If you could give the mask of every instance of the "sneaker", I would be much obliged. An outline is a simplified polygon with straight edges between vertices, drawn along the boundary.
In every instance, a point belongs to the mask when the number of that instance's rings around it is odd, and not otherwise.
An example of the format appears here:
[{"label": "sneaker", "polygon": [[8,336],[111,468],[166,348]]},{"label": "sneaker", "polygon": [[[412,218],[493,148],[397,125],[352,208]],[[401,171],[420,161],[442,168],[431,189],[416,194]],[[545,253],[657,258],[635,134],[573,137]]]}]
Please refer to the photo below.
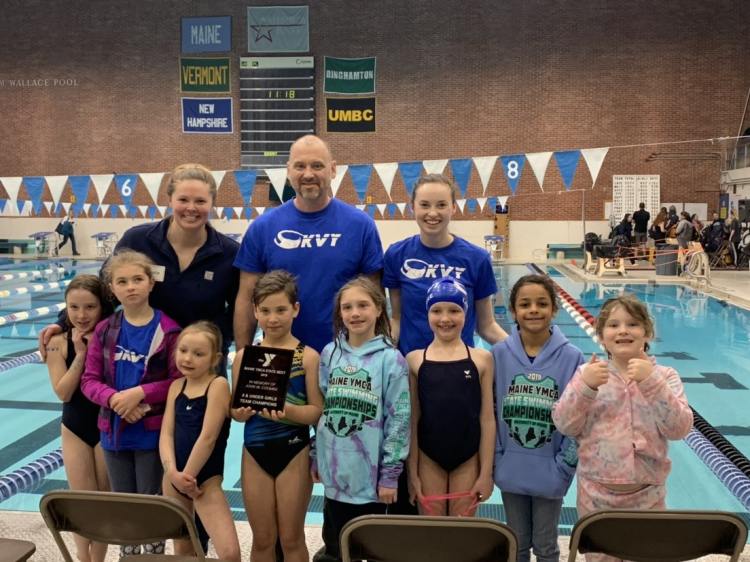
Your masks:
[{"label": "sneaker", "polygon": [[76,256],[80,256],[81,254],[77,252],[75,252],[71,255]]}]

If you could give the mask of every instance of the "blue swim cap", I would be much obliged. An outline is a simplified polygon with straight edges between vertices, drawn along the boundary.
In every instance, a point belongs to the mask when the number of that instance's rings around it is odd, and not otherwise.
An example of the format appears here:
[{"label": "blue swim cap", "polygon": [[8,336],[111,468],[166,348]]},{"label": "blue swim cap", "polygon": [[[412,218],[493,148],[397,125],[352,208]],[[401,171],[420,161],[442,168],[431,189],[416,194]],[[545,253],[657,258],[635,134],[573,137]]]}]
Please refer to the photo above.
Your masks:
[{"label": "blue swim cap", "polygon": [[458,281],[452,277],[443,277],[433,283],[427,292],[426,305],[427,312],[433,304],[440,302],[449,302],[454,303],[461,307],[465,314],[468,308],[468,296],[465,287]]}]

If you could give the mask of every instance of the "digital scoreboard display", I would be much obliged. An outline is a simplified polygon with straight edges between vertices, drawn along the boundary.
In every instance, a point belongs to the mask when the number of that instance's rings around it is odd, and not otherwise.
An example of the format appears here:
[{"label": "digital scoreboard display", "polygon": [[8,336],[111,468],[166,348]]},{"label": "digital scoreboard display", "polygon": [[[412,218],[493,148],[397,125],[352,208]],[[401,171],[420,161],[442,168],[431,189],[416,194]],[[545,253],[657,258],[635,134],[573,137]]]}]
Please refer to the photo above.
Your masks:
[{"label": "digital scoreboard display", "polygon": [[287,161],[291,144],[299,137],[315,133],[315,86],[314,59],[310,56],[294,57],[240,57],[241,168],[262,168],[285,166]]}]

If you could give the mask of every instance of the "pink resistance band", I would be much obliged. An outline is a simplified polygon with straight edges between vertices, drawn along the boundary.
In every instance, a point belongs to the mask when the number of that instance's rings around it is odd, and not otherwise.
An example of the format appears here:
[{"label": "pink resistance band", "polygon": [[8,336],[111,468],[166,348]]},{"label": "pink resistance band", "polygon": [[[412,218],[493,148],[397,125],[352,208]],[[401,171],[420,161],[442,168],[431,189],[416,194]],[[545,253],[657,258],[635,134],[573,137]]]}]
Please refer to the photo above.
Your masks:
[{"label": "pink resistance band", "polygon": [[434,515],[434,509],[431,504],[440,501],[452,500],[464,498],[474,498],[474,500],[464,513],[460,514],[461,517],[471,516],[473,511],[480,503],[477,494],[473,494],[468,491],[443,494],[440,494],[428,496],[423,496],[419,501],[420,504],[424,513],[428,515]]}]

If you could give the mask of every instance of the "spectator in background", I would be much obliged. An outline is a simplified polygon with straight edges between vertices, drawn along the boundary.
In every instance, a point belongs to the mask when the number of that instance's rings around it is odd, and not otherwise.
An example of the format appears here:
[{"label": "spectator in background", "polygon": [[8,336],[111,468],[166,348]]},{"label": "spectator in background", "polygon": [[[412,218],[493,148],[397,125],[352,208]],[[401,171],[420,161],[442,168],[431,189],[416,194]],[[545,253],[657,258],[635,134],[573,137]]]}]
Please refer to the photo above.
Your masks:
[{"label": "spectator in background", "polygon": [[634,232],[634,242],[636,245],[636,255],[639,256],[644,249],[648,236],[648,225],[650,218],[650,213],[645,210],[646,203],[642,202],[638,204],[640,209],[633,214]]},{"label": "spectator in background", "polygon": [[734,265],[738,266],[738,247],[741,237],[741,227],[735,211],[732,209],[729,213],[729,245],[733,260]]},{"label": "spectator in background", "polygon": [[675,205],[671,205],[668,212],[667,219],[665,227],[665,232],[667,237],[672,238],[676,237],[676,233],[675,229],[679,221]]},{"label": "spectator in background", "polygon": [[55,249],[55,255],[58,255],[59,250],[70,240],[72,248],[72,255],[76,257],[80,255],[77,249],[74,231],[73,209],[70,209],[65,217],[61,221],[55,229],[57,233],[63,236],[63,240]]}]

